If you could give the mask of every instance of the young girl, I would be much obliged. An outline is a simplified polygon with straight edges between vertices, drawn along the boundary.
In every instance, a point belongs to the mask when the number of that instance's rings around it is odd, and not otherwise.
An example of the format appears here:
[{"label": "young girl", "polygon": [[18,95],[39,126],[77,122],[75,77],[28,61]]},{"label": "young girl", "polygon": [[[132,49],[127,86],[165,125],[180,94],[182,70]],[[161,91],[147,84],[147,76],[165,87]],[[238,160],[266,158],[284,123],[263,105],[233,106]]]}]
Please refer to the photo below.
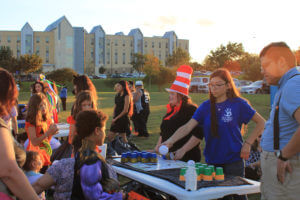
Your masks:
[{"label": "young girl", "polygon": [[76,117],[80,111],[88,110],[92,109],[96,109],[94,105],[95,105],[95,103],[91,92],[87,90],[80,92],[77,96],[76,100],[74,104],[73,114],[67,118],[67,122],[70,124],[68,142],[69,140],[69,144],[72,144],[73,139],[76,131],[75,130]]},{"label": "young girl", "polygon": [[40,155],[43,162],[43,166],[47,166],[51,164],[50,159],[51,154],[52,156],[52,150],[49,141],[51,140],[52,136],[58,133],[58,129],[54,123],[53,125],[48,109],[48,104],[47,99],[45,95],[41,93],[37,93],[32,96],[29,101],[28,108],[28,112],[26,118],[25,127],[29,140],[28,147],[27,145],[27,150],[37,151]]},{"label": "young girl", "polygon": [[130,122],[129,118],[132,116],[133,112],[133,102],[131,93],[128,87],[128,85],[126,81],[122,80],[115,85],[115,89],[117,93],[115,97],[115,102],[113,119],[112,122],[109,135],[108,134],[108,139],[110,142],[113,141],[118,132],[121,136],[124,142],[127,143],[128,141],[127,142],[126,132],[130,131]]},{"label": "young girl", "polygon": [[[31,184],[35,183],[43,174],[39,173],[43,165],[41,158],[38,152],[32,151],[27,151],[26,154],[26,161],[23,167],[24,172],[25,170],[25,175],[26,175],[28,179]],[[45,193],[43,192],[40,196],[39,194],[40,199],[45,199]]]},{"label": "young girl", "polygon": [[44,84],[42,82],[38,81],[36,81],[33,85],[32,90],[32,94],[41,93],[45,93],[44,88],[45,90]]},{"label": "young girl", "polygon": [[[164,143],[165,144],[170,147],[177,141],[189,133],[192,129],[198,125],[204,128],[203,129],[206,144],[204,152],[205,158],[207,163],[217,166],[223,166],[225,175],[244,176],[244,163],[243,159],[248,159],[251,146],[254,141],[262,132],[264,128],[264,124],[265,120],[251,107],[247,101],[240,97],[229,71],[225,69],[219,69],[214,71],[210,77],[209,90],[209,99],[200,105],[189,122],[177,130],[175,134]],[[254,121],[256,124],[252,132],[249,136],[246,141],[243,141],[241,130],[243,124],[247,124],[250,120]],[[185,155],[181,153],[176,152],[175,158],[179,159],[176,155]]]},{"label": "young girl", "polygon": [[75,158],[69,158],[60,160],[56,162],[47,170],[46,174],[37,181],[33,186],[37,193],[39,193],[53,186],[55,187],[53,195],[54,199],[105,199],[117,200],[122,199],[122,194],[119,190],[119,184],[116,179],[116,175],[102,156],[94,151],[97,145],[103,145],[105,137],[105,126],[107,119],[107,115],[100,111],[89,110],[87,111],[81,111],[76,118],[76,125],[77,135],[75,135],[73,143],[75,154]]}]

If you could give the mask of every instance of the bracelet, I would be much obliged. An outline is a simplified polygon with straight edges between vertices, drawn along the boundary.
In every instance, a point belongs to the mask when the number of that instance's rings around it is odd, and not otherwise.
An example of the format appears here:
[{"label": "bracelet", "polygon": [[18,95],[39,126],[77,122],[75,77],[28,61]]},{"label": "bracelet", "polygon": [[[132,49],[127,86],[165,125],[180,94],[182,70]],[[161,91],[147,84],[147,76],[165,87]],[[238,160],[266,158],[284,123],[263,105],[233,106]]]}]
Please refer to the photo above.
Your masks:
[{"label": "bracelet", "polygon": [[252,146],[252,144],[248,143],[250,142],[244,141],[244,143],[249,145]]}]

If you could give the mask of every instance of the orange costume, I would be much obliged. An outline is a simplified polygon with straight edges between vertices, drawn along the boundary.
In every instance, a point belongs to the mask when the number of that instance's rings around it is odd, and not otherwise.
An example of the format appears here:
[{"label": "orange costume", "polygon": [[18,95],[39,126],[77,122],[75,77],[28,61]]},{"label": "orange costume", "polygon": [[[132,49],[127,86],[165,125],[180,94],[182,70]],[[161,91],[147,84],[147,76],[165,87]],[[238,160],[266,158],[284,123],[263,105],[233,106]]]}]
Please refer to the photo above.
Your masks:
[{"label": "orange costume", "polygon": [[[50,158],[52,154],[52,150],[50,145],[50,141],[52,137],[53,136],[49,136],[43,140],[38,146],[35,146],[32,144],[30,139],[29,140],[29,142],[26,150],[29,151],[35,151],[39,153],[43,162],[43,166],[47,166],[51,164]],[[25,129],[28,136],[28,138],[31,138],[29,136],[28,128],[30,127],[34,127],[36,132],[36,136],[39,137],[40,137],[45,134],[48,129],[50,125],[51,121],[49,119],[49,121],[44,123],[40,126],[35,126],[28,122],[25,122]]]}]

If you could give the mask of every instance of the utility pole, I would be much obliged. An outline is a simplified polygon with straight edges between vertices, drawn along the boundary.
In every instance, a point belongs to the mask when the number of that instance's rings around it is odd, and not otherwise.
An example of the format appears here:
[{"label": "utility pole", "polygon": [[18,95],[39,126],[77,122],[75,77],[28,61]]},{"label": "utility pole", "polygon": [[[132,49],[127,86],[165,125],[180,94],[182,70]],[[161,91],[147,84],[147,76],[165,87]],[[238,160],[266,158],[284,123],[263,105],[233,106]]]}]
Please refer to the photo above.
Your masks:
[{"label": "utility pole", "polygon": [[113,74],[112,71],[112,66],[113,60],[112,51],[113,53],[112,49],[113,43],[111,39],[110,45],[110,49],[111,53],[110,51],[111,55],[111,61],[110,59],[111,63],[111,76]]}]

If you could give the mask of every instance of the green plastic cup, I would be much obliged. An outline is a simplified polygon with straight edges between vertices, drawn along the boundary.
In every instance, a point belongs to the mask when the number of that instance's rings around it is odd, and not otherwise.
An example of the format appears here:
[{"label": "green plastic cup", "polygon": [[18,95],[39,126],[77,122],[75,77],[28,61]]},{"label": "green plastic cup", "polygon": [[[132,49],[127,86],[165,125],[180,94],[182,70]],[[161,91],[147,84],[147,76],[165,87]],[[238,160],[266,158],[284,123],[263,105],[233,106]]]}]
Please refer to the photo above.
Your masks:
[{"label": "green plastic cup", "polygon": [[204,168],[205,167],[201,166],[199,168],[198,166],[200,173],[201,174],[203,175],[204,173]]},{"label": "green plastic cup", "polygon": [[209,165],[208,167],[212,169],[212,172],[215,172],[215,168],[214,165]]},{"label": "green plastic cup", "polygon": [[195,162],[195,167],[199,167],[203,165],[199,162],[197,162],[196,164]]},{"label": "green plastic cup", "polygon": [[223,168],[221,167],[217,167],[216,170],[216,175],[224,175]]},{"label": "green plastic cup", "polygon": [[212,169],[208,167],[207,166],[204,170],[204,175],[209,176],[213,175],[212,174]]},{"label": "green plastic cup", "polygon": [[208,166],[206,165],[208,164],[204,163],[201,165],[205,168]]}]

